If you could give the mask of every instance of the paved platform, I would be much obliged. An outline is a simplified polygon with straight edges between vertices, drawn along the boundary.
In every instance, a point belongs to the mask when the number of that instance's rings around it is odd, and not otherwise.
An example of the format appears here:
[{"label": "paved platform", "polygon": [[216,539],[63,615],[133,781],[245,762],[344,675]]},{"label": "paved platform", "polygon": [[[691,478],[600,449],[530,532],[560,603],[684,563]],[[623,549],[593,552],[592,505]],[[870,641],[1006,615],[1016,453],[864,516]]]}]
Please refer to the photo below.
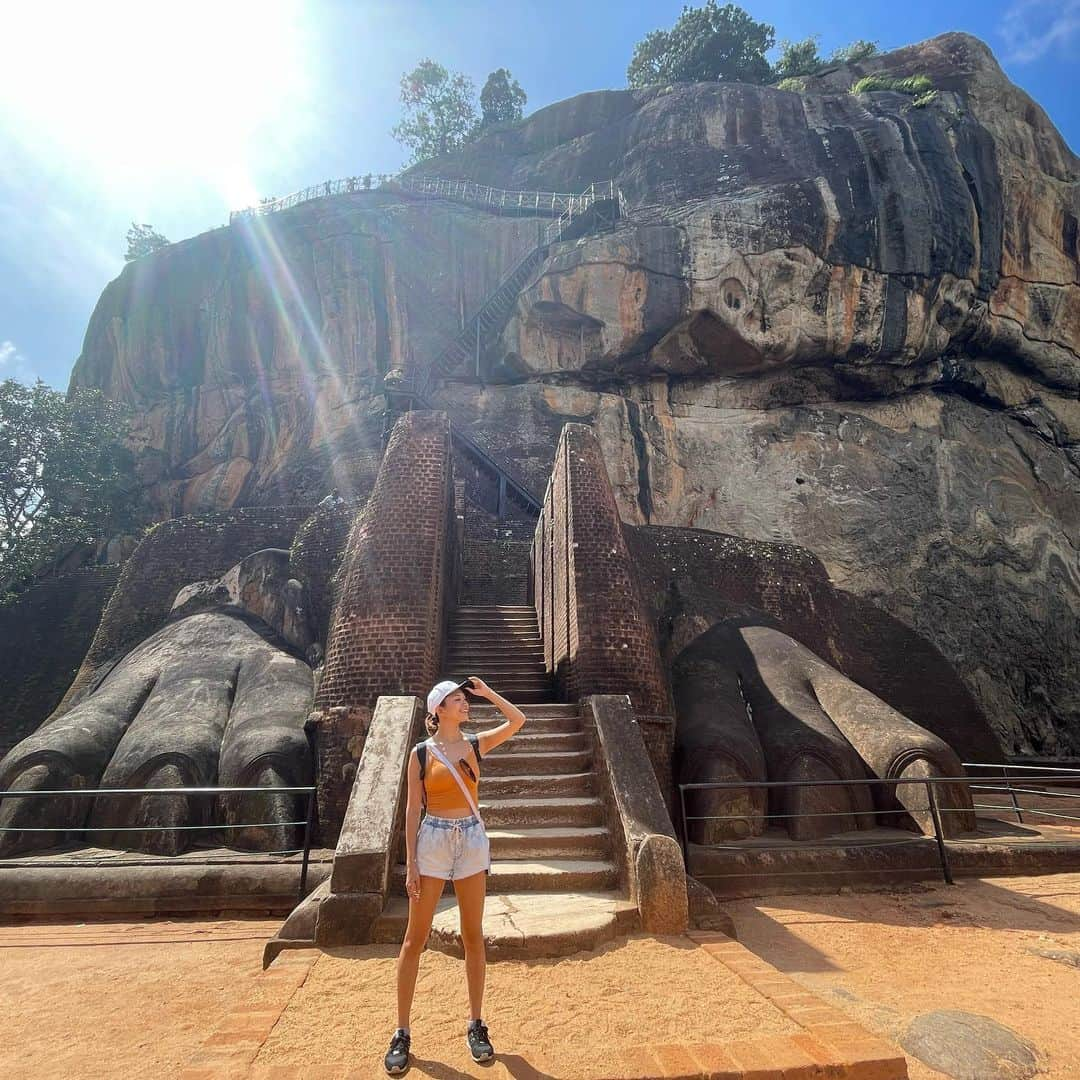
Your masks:
[{"label": "paved platform", "polygon": [[[100,917],[210,913],[224,911],[253,913],[288,912],[296,905],[302,856],[247,853],[225,848],[197,848],[175,856],[154,856],[143,853],[95,847],[71,847],[0,859],[0,916],[30,916],[45,918],[69,916]],[[329,876],[334,852],[327,849],[311,850],[307,890],[313,889]]]},{"label": "paved platform", "polygon": [[[514,893],[488,895],[485,902],[483,929],[489,961],[560,956],[591,949],[640,928],[637,905],[611,892],[569,892],[565,893]],[[454,894],[448,887],[437,905],[428,947],[459,958],[464,955],[459,931],[459,914]],[[408,921],[408,900],[403,897],[392,897],[373,928],[372,942],[401,944]]]},{"label": "paved platform", "polygon": [[[647,1080],[654,1077],[693,1080],[819,1080],[825,1076],[858,1080],[905,1080],[907,1073],[903,1053],[721,933],[695,932],[664,939],[638,935],[595,951],[556,960],[489,966],[485,1012],[498,1052],[495,1062],[480,1067],[469,1060],[464,1041],[465,994],[461,966],[440,955],[424,954],[412,1022],[414,1060],[410,1074],[419,1077],[489,1077],[542,1080]],[[275,1003],[264,988],[258,1009],[242,1005],[226,1016],[181,1074],[182,1080],[216,1080],[227,1077],[285,1080],[313,1077],[378,1077],[389,1033],[384,1017],[392,1016],[394,949],[369,946],[331,953],[285,952],[266,973]]]},{"label": "paved platform", "polygon": [[[818,841],[793,842],[784,830],[775,826],[759,836],[715,846],[689,845],[688,870],[723,900],[803,892],[813,888],[831,892],[844,885],[860,888],[906,882],[943,880],[940,854],[934,836],[922,836],[905,829],[881,827],[840,834]],[[979,812],[976,832],[945,841],[951,872],[956,878],[1080,872],[1080,828],[1033,818],[1029,811],[1022,824],[1010,816]]]}]

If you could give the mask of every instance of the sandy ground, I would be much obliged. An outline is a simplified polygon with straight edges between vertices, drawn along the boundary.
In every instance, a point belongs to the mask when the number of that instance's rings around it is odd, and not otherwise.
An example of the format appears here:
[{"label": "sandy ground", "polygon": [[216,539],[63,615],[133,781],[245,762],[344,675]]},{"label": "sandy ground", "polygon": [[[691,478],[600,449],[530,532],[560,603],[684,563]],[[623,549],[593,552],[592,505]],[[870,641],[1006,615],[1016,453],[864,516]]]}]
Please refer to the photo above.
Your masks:
[{"label": "sandy ground", "polygon": [[258,1001],[262,946],[281,924],[280,919],[244,921],[165,921],[122,923],[0,925],[0,1012],[4,1037],[0,1041],[0,1074],[19,1079],[172,1077],[186,1063],[226,1010],[242,1000]]},{"label": "sandy ground", "polygon": [[[960,1010],[985,1015],[1010,1028],[1037,1048],[1042,1075],[1059,1080],[1080,1076],[1080,948],[1080,873],[1031,878],[963,880],[957,886],[919,886],[868,893],[789,896],[729,903],[742,944],[869,1029],[899,1042],[914,1016],[939,1009]],[[928,1080],[942,1076],[909,1056],[910,1080]]]},{"label": "sandy ground", "polygon": [[[609,1058],[609,1048],[651,1042],[722,1042],[796,1032],[800,1029],[735,975],[684,937],[653,938],[637,936],[590,951],[547,961],[489,963],[483,1016],[500,1059],[518,1055],[527,1062],[542,1053],[565,1061],[568,1042],[580,1049],[576,1075],[585,1078]],[[395,946],[372,946],[320,957],[258,1055],[254,1064],[304,1066],[330,1062],[371,1062],[376,1076],[395,1025]],[[464,1041],[468,1009],[463,962],[428,949],[422,958],[411,1025],[414,1076],[486,1076],[485,1068],[472,1063]]]}]

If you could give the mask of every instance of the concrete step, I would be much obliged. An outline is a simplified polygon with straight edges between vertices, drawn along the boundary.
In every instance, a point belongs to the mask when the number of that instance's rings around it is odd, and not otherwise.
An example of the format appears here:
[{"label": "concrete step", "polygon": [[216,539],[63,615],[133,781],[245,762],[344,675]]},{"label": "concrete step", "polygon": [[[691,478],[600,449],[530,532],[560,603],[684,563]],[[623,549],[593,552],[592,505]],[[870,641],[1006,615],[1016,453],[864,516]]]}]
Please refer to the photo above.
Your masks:
[{"label": "concrete step", "polygon": [[505,648],[514,646],[543,647],[542,638],[536,630],[520,630],[506,629],[497,631],[475,630],[450,630],[447,636],[448,648],[453,649],[470,649]]},{"label": "concrete step", "polygon": [[[520,738],[527,734],[546,735],[580,733],[582,729],[581,719],[576,716],[530,717],[526,711],[527,721],[515,739]],[[475,712],[471,710],[469,721],[462,726],[465,731],[478,733],[499,726],[504,722],[504,718],[499,714],[493,717],[477,718]],[[525,711],[532,706],[526,705],[519,706]]]},{"label": "concrete step", "polygon": [[[563,892],[608,890],[617,886],[618,880],[617,868],[613,862],[603,859],[553,859],[502,859],[493,861],[487,883],[487,892],[492,895],[519,892]],[[392,871],[391,894],[404,896],[405,866],[399,862]]]},{"label": "concrete step", "polygon": [[521,752],[512,741],[496,749],[482,761],[482,774],[485,780],[494,777],[538,775],[562,776],[585,772],[590,768],[591,750],[583,750],[567,752]]},{"label": "concrete step", "polygon": [[527,797],[487,798],[482,793],[479,805],[487,829],[504,828],[573,826],[578,827],[600,826],[605,821],[602,800],[592,796],[564,797],[559,799],[533,798]]},{"label": "concrete step", "polygon": [[[489,896],[485,903],[483,929],[488,959],[526,959],[560,956],[595,948],[617,937],[638,931],[640,923],[636,906],[615,891],[560,893],[509,893]],[[431,948],[459,958],[463,956],[456,899],[445,885],[444,894],[437,906],[428,943]],[[372,942],[401,943],[408,920],[408,900],[403,897],[389,897],[385,909],[372,928]]]},{"label": "concrete step", "polygon": [[534,632],[539,632],[539,620],[534,616],[497,616],[451,617],[448,621],[448,628],[452,630],[457,629],[499,629],[509,627],[517,629],[528,629]]},{"label": "concrete step", "polygon": [[514,643],[523,637],[532,638],[538,641],[543,641],[538,626],[534,625],[530,627],[515,628],[491,627],[452,627],[447,630],[447,640],[451,643],[460,638],[464,637],[486,639],[496,643],[502,642],[508,634],[512,634]]},{"label": "concrete step", "polygon": [[537,615],[537,609],[530,604],[493,604],[489,605],[471,604],[464,604],[454,609],[454,616],[489,615],[493,612],[499,612],[503,615],[530,615],[535,619]]},{"label": "concrete step", "polygon": [[541,799],[554,799],[569,796],[585,796],[594,794],[594,776],[590,771],[572,774],[557,775],[545,774],[534,774],[507,776],[487,775],[482,779],[483,790],[489,798],[530,797]]},{"label": "concrete step", "polygon": [[[552,701],[547,703],[531,705],[522,709],[528,719],[538,718],[571,717],[580,721],[581,717],[581,706],[575,703],[569,703],[557,701]],[[491,718],[497,718],[501,721],[501,714],[494,705],[488,702],[478,700],[470,704],[470,713],[473,721]]]},{"label": "concrete step", "polygon": [[502,755],[504,753],[569,753],[587,750],[589,745],[584,732],[575,731],[537,734],[532,732],[532,721],[527,723],[525,727],[510,739],[490,752],[489,757]]},{"label": "concrete step", "polygon": [[518,651],[499,656],[484,653],[466,654],[450,654],[444,666],[449,672],[467,671],[471,664],[478,662],[483,664],[485,671],[493,673],[503,672],[514,673],[535,673],[544,675],[548,674],[542,654],[529,654]]}]

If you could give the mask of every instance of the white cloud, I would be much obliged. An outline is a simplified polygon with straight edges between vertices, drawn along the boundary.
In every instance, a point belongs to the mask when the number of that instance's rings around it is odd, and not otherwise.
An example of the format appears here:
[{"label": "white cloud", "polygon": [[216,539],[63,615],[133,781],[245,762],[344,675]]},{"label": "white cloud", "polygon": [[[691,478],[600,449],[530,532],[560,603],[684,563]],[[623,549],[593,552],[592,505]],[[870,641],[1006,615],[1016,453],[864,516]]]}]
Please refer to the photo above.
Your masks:
[{"label": "white cloud", "polygon": [[1028,63],[1039,59],[1053,50],[1064,49],[1080,31],[1080,0],[1015,0],[1004,12],[998,32],[1005,42],[1004,59],[1016,63]]},{"label": "white cloud", "polygon": [[24,383],[33,383],[36,377],[25,358],[11,340],[2,340],[0,344],[0,379],[13,378]]}]

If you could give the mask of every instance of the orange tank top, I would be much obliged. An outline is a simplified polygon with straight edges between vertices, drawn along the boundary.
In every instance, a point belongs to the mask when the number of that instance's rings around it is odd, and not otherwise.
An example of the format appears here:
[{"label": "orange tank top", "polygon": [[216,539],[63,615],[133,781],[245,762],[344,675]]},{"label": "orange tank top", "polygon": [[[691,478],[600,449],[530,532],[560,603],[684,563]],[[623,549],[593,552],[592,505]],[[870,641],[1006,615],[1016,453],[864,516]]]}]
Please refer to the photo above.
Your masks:
[{"label": "orange tank top", "polygon": [[[427,812],[436,817],[448,811],[471,811],[459,786],[449,771],[429,749],[426,756],[424,782]],[[455,758],[447,754],[448,759],[454,764],[463,782],[477,804],[479,773],[476,780],[471,779],[466,771]],[[470,769],[476,772],[476,766],[471,751],[457,755],[466,761]]]}]

